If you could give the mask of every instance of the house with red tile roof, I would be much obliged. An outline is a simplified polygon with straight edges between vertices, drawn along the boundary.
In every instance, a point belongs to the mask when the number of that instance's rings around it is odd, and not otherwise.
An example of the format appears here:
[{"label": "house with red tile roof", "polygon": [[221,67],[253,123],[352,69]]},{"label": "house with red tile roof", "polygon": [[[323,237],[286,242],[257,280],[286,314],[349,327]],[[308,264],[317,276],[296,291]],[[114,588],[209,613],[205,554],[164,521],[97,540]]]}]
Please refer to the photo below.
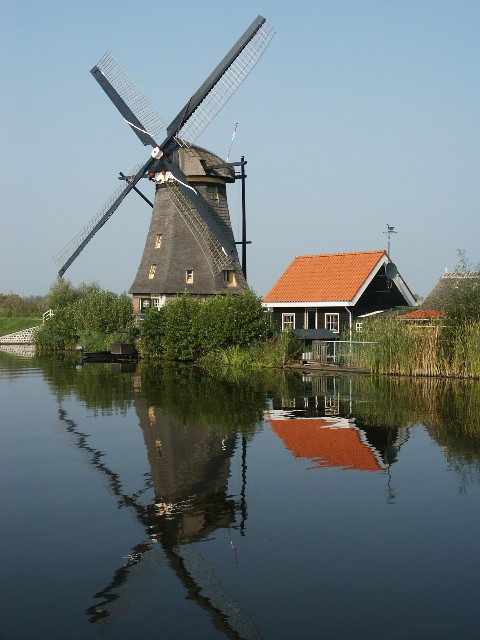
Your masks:
[{"label": "house with red tile roof", "polygon": [[393,308],[417,305],[414,295],[384,250],[343,253],[302,255],[296,256],[264,298],[264,307],[271,311],[274,325],[279,329],[289,329],[302,332],[305,337],[322,340],[338,337],[343,329],[354,329],[359,317]]}]

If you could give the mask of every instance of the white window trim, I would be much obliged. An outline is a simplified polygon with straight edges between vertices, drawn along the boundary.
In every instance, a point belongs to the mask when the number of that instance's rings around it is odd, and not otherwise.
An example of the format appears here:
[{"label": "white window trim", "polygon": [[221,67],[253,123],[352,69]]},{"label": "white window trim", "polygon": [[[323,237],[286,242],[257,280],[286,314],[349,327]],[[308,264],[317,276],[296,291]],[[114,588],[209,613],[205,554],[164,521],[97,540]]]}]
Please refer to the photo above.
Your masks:
[{"label": "white window trim", "polygon": [[[334,313],[325,313],[325,329],[332,331],[332,333],[339,333],[340,326],[339,323],[339,313],[338,313],[332,312]],[[331,329],[328,325],[328,323],[327,318],[330,316],[336,316],[336,323],[337,329]]]},{"label": "white window trim", "polygon": [[[295,313],[282,313],[282,331],[288,329],[295,329]],[[287,327],[285,327],[285,317],[288,317],[286,316],[294,318],[293,319],[293,323],[289,322]]]}]

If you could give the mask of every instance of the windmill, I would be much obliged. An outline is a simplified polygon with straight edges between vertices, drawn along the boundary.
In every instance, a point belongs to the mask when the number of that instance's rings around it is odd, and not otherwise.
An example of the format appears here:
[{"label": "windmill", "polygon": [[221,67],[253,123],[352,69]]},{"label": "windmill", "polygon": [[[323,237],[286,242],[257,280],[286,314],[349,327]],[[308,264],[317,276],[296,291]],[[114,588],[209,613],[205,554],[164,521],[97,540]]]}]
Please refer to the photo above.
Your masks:
[{"label": "windmill", "polygon": [[133,190],[143,196],[136,186],[142,178],[148,178],[156,184],[151,220],[143,254],[130,292],[133,296],[136,311],[140,312],[150,305],[161,306],[166,299],[186,290],[197,295],[207,295],[222,292],[240,292],[247,284],[240,265],[230,219],[226,195],[226,184],[235,181],[235,163],[225,163],[216,155],[193,144],[255,66],[274,35],[274,31],[262,16],[258,16],[166,128],[166,136],[159,145],[158,136],[165,128],[162,120],[109,52],[90,71],[143,145],[152,147],[150,157],[127,176],[120,174],[124,182],[92,219],[54,258],[61,277],[94,236],[114,213],[127,195]]}]

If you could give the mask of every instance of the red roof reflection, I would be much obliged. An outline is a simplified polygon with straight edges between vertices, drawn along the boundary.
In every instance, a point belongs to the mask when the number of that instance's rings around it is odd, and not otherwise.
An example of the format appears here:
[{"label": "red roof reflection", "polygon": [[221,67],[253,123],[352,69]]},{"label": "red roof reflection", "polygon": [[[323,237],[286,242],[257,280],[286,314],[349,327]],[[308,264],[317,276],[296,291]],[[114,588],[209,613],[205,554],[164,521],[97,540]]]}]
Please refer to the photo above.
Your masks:
[{"label": "red roof reflection", "polygon": [[376,471],[384,469],[385,465],[376,449],[369,444],[363,432],[352,423],[343,418],[322,417],[318,418],[276,418],[266,418],[273,430],[282,440],[287,448],[295,457],[311,460],[314,464],[307,469],[323,467],[340,467],[357,470]]}]

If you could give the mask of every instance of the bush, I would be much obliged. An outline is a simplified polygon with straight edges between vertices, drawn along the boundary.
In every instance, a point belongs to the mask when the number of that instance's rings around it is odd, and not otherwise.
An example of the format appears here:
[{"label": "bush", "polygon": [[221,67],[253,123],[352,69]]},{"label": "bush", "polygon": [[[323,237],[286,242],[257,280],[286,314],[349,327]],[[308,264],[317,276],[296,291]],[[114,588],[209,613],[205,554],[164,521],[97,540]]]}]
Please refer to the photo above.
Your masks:
[{"label": "bush", "polygon": [[171,300],[160,309],[149,311],[141,324],[140,332],[142,353],[149,357],[170,360],[195,360],[221,350],[232,349],[229,357],[241,350],[264,340],[268,333],[269,322],[260,300],[253,292],[247,290],[239,294],[216,295],[204,300],[184,293]]},{"label": "bush", "polygon": [[54,316],[44,323],[35,336],[36,345],[43,348],[63,349],[74,346],[80,342],[86,350],[106,350],[112,341],[116,340],[119,329],[131,329],[134,325],[134,318],[132,302],[128,295],[124,293],[119,295],[99,289],[96,285],[85,286],[74,295],[70,286],[64,287],[57,283],[53,286],[58,295],[56,301],[64,305],[56,308]]}]

